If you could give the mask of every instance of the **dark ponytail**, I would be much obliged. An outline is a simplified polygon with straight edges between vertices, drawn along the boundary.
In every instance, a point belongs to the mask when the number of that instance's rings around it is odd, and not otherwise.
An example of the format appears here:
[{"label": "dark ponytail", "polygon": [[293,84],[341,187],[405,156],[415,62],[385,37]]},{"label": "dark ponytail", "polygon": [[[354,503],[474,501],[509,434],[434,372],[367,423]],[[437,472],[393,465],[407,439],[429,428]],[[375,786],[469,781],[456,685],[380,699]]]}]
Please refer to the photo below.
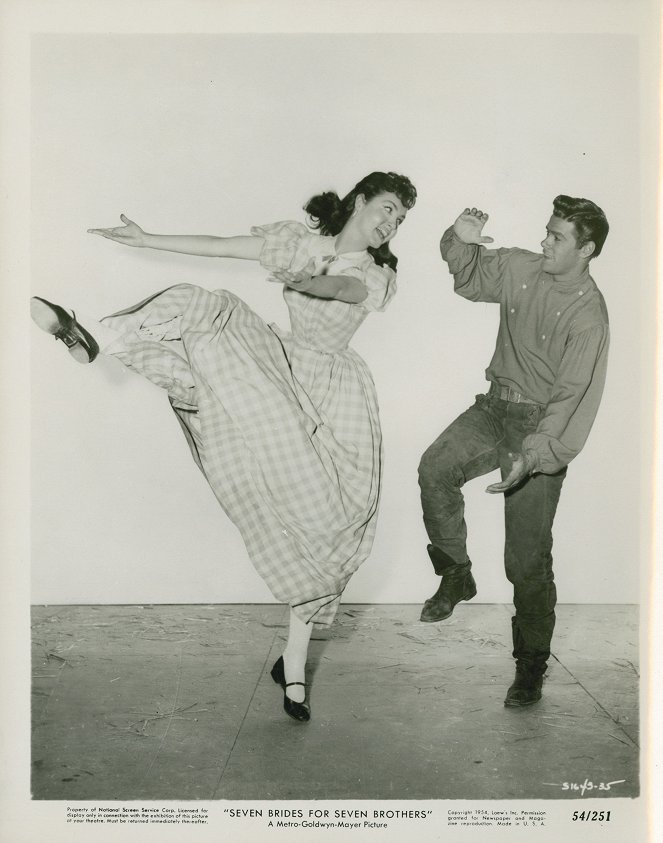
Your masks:
[{"label": "dark ponytail", "polygon": [[341,231],[349,216],[344,209],[342,201],[336,192],[328,191],[311,198],[304,207],[311,220],[311,227],[320,229],[321,234],[325,235],[334,236]]}]

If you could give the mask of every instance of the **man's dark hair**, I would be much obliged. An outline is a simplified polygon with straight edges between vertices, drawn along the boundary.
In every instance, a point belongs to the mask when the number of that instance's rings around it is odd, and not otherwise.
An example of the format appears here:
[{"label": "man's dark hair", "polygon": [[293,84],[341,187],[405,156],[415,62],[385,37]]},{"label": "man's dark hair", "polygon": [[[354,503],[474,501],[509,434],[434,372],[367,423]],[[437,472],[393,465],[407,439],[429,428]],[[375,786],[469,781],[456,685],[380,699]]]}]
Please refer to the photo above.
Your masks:
[{"label": "man's dark hair", "polygon": [[574,224],[576,231],[577,248],[581,248],[589,242],[593,242],[595,247],[591,258],[598,256],[601,252],[609,230],[609,225],[603,210],[592,201],[582,198],[576,198],[565,195],[558,195],[553,202],[553,215]]}]

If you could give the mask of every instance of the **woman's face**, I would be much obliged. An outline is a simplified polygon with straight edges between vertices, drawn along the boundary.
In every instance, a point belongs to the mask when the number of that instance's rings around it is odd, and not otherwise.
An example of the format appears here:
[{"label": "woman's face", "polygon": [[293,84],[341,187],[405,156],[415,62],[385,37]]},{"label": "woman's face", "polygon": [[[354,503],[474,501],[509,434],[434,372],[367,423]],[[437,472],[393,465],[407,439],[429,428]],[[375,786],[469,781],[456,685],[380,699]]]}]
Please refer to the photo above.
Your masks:
[{"label": "woman's face", "polygon": [[386,192],[377,195],[367,201],[363,195],[358,195],[355,201],[354,215],[350,220],[359,236],[366,241],[366,245],[377,249],[395,236],[400,225],[406,217],[407,211],[398,197],[392,193]]}]

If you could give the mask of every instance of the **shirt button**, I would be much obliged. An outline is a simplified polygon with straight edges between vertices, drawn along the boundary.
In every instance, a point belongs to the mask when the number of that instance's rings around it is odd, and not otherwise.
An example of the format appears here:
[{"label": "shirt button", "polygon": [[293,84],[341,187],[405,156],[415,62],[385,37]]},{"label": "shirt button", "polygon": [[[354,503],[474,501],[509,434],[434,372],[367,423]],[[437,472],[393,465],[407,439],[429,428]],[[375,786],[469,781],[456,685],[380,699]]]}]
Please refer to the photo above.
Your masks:
[{"label": "shirt button", "polygon": [[515,308],[511,308],[510,311],[511,313],[515,313]]},{"label": "shirt button", "polygon": [[559,316],[561,315],[561,312],[558,311],[556,315]]},{"label": "shirt button", "polygon": [[546,335],[542,335],[542,340],[545,340],[546,339]]},{"label": "shirt button", "polygon": [[527,289],[527,284],[523,284],[522,287],[522,289]]},{"label": "shirt button", "polygon": [[582,296],[584,293],[584,291],[580,290],[578,294],[580,295],[578,296]]}]

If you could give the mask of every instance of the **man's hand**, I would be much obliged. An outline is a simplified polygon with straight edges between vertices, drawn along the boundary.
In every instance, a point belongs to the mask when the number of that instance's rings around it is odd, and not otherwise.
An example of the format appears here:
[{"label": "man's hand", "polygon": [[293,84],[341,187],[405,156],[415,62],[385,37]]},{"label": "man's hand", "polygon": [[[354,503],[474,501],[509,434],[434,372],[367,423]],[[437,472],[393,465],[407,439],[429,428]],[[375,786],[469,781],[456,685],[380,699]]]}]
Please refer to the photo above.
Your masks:
[{"label": "man's hand", "polygon": [[509,456],[513,461],[510,471],[506,478],[500,482],[487,487],[486,492],[493,494],[505,492],[515,487],[522,482],[523,479],[530,475],[533,469],[533,460],[526,455],[509,453]]},{"label": "man's hand", "polygon": [[463,212],[456,220],[454,224],[454,232],[459,239],[468,244],[475,244],[492,243],[494,238],[481,235],[483,227],[489,218],[488,214],[476,208],[466,208]]}]

